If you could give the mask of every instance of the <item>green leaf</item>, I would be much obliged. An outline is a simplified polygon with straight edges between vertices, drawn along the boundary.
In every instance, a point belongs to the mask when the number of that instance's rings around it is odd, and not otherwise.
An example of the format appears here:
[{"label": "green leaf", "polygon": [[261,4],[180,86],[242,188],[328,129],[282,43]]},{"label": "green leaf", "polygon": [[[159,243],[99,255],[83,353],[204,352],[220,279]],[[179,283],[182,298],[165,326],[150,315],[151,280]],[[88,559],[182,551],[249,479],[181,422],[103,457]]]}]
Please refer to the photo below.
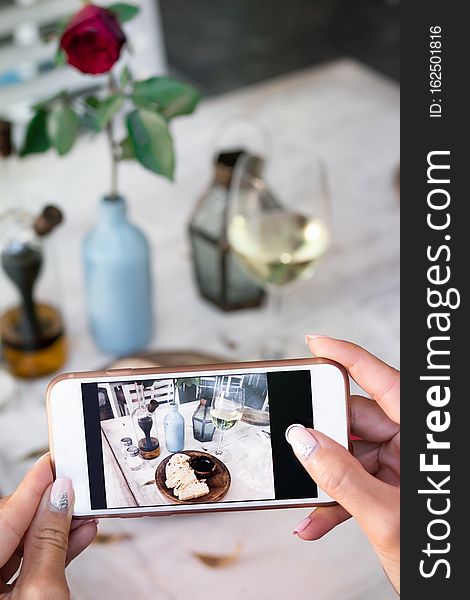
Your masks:
[{"label": "green leaf", "polygon": [[62,66],[67,63],[67,58],[65,52],[59,47],[56,52],[54,60],[54,65],[57,67]]},{"label": "green leaf", "polygon": [[132,74],[128,66],[126,65],[125,65],[121,72],[119,80],[121,86],[124,87],[132,80]]},{"label": "green leaf", "polygon": [[137,6],[125,3],[116,3],[107,7],[108,10],[114,14],[121,23],[124,23],[131,20],[138,14],[140,10]]},{"label": "green leaf", "polygon": [[96,115],[101,102],[96,96],[89,96],[84,99],[84,111],[81,116],[80,123],[81,128],[88,130],[94,133],[100,132],[102,129]]},{"label": "green leaf", "polygon": [[57,21],[56,26],[56,30],[55,32],[58,37],[61,37],[68,25],[71,20],[73,15],[69,15],[64,17]]},{"label": "green leaf", "polygon": [[171,180],[173,179],[174,167],[175,162],[172,139],[165,119],[157,113],[144,109],[137,109],[128,114],[127,119],[127,126],[134,153],[137,160],[146,168]]},{"label": "green leaf", "polygon": [[153,77],[149,79],[135,83],[132,99],[136,105],[160,111],[165,118],[169,119],[173,117],[192,113],[200,99],[200,95],[198,91],[190,85],[165,77]]},{"label": "green leaf", "polygon": [[87,105],[93,109],[97,109],[100,105],[101,101],[95,96],[89,96],[84,99],[84,100]]},{"label": "green leaf", "polygon": [[78,134],[79,124],[79,119],[77,115],[69,105],[61,101],[55,105],[49,113],[47,119],[47,131],[51,144],[57,151],[60,156],[65,155],[72,147]]},{"label": "green leaf", "polygon": [[24,144],[20,152],[21,157],[31,154],[45,152],[50,148],[50,142],[48,137],[46,124],[47,122],[47,111],[42,108],[37,111],[30,121],[27,127]]},{"label": "green leaf", "polygon": [[125,100],[124,96],[117,94],[110,96],[100,103],[96,111],[96,118],[101,129],[105,127],[113,116],[118,112],[123,105]]},{"label": "green leaf", "polygon": [[127,136],[119,143],[120,149],[120,160],[132,160],[136,158],[131,140],[129,136]]},{"label": "green leaf", "polygon": [[102,129],[95,115],[91,113],[86,112],[81,115],[80,122],[80,128],[87,130],[93,133],[98,133],[102,131]]}]

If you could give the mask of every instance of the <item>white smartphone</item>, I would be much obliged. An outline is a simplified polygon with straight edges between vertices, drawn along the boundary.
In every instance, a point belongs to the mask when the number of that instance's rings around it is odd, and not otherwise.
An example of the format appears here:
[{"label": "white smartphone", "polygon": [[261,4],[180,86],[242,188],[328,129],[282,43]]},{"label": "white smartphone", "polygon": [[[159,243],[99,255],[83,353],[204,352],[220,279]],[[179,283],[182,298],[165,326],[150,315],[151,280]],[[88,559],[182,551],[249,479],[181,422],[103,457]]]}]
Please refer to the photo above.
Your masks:
[{"label": "white smartphone", "polygon": [[277,361],[207,365],[177,368],[128,369],[62,374],[50,383],[47,393],[47,403],[51,457],[57,475],[72,478],[75,494],[74,516],[79,517],[129,517],[217,511],[313,506],[333,502],[307,474],[295,457],[285,437],[285,428],[294,423],[316,428],[348,448],[349,432],[349,387],[347,374],[340,365],[325,359],[297,359]]}]

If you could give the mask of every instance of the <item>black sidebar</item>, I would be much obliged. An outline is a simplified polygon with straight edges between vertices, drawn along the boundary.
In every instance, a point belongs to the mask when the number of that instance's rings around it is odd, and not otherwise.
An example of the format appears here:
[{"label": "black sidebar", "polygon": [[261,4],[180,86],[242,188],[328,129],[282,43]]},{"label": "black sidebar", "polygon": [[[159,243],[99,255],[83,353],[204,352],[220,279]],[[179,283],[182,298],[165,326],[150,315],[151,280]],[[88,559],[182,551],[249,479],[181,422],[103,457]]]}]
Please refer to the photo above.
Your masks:
[{"label": "black sidebar", "polygon": [[285,438],[285,432],[288,426],[294,423],[298,423],[308,427],[313,427],[313,412],[311,386],[311,376],[309,370],[292,371],[267,373],[269,400],[271,434],[275,495],[275,499],[296,499],[315,498],[318,494],[316,485],[296,458],[290,445]]},{"label": "black sidebar", "polygon": [[82,397],[84,420],[86,445],[88,470],[90,493],[90,505],[92,509],[107,509],[107,504],[105,486],[103,458],[99,409],[98,396],[98,387],[96,383],[87,383],[82,385]]}]

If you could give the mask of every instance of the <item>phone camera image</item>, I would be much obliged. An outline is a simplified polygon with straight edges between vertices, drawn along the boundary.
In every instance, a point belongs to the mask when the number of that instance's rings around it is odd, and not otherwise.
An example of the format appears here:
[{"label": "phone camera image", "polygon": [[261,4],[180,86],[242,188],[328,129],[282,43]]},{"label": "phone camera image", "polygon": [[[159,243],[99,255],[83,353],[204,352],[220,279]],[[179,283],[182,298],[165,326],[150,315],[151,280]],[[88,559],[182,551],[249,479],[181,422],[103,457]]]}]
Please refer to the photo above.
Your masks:
[{"label": "phone camera image", "polygon": [[90,488],[91,508],[96,510],[141,507],[280,500],[294,498],[316,498],[316,486],[298,464],[284,437],[285,428],[294,421],[313,427],[313,402],[310,370],[299,370],[285,372],[258,372],[201,374],[197,377],[163,378],[150,377],[137,380],[112,380],[81,384]]}]

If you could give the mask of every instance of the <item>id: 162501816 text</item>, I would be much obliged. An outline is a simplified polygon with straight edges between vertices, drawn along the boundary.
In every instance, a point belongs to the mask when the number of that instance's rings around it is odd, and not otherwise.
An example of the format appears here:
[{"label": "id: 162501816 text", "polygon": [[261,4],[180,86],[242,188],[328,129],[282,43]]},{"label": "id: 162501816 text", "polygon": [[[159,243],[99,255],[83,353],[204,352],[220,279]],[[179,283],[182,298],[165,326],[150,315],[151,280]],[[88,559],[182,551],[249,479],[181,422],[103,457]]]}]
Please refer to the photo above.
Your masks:
[{"label": "id: 162501816 text", "polygon": [[431,103],[429,107],[429,116],[432,118],[440,118],[442,115],[442,44],[441,25],[430,26],[429,35],[429,68],[430,72],[429,87],[429,91],[431,95]]}]

